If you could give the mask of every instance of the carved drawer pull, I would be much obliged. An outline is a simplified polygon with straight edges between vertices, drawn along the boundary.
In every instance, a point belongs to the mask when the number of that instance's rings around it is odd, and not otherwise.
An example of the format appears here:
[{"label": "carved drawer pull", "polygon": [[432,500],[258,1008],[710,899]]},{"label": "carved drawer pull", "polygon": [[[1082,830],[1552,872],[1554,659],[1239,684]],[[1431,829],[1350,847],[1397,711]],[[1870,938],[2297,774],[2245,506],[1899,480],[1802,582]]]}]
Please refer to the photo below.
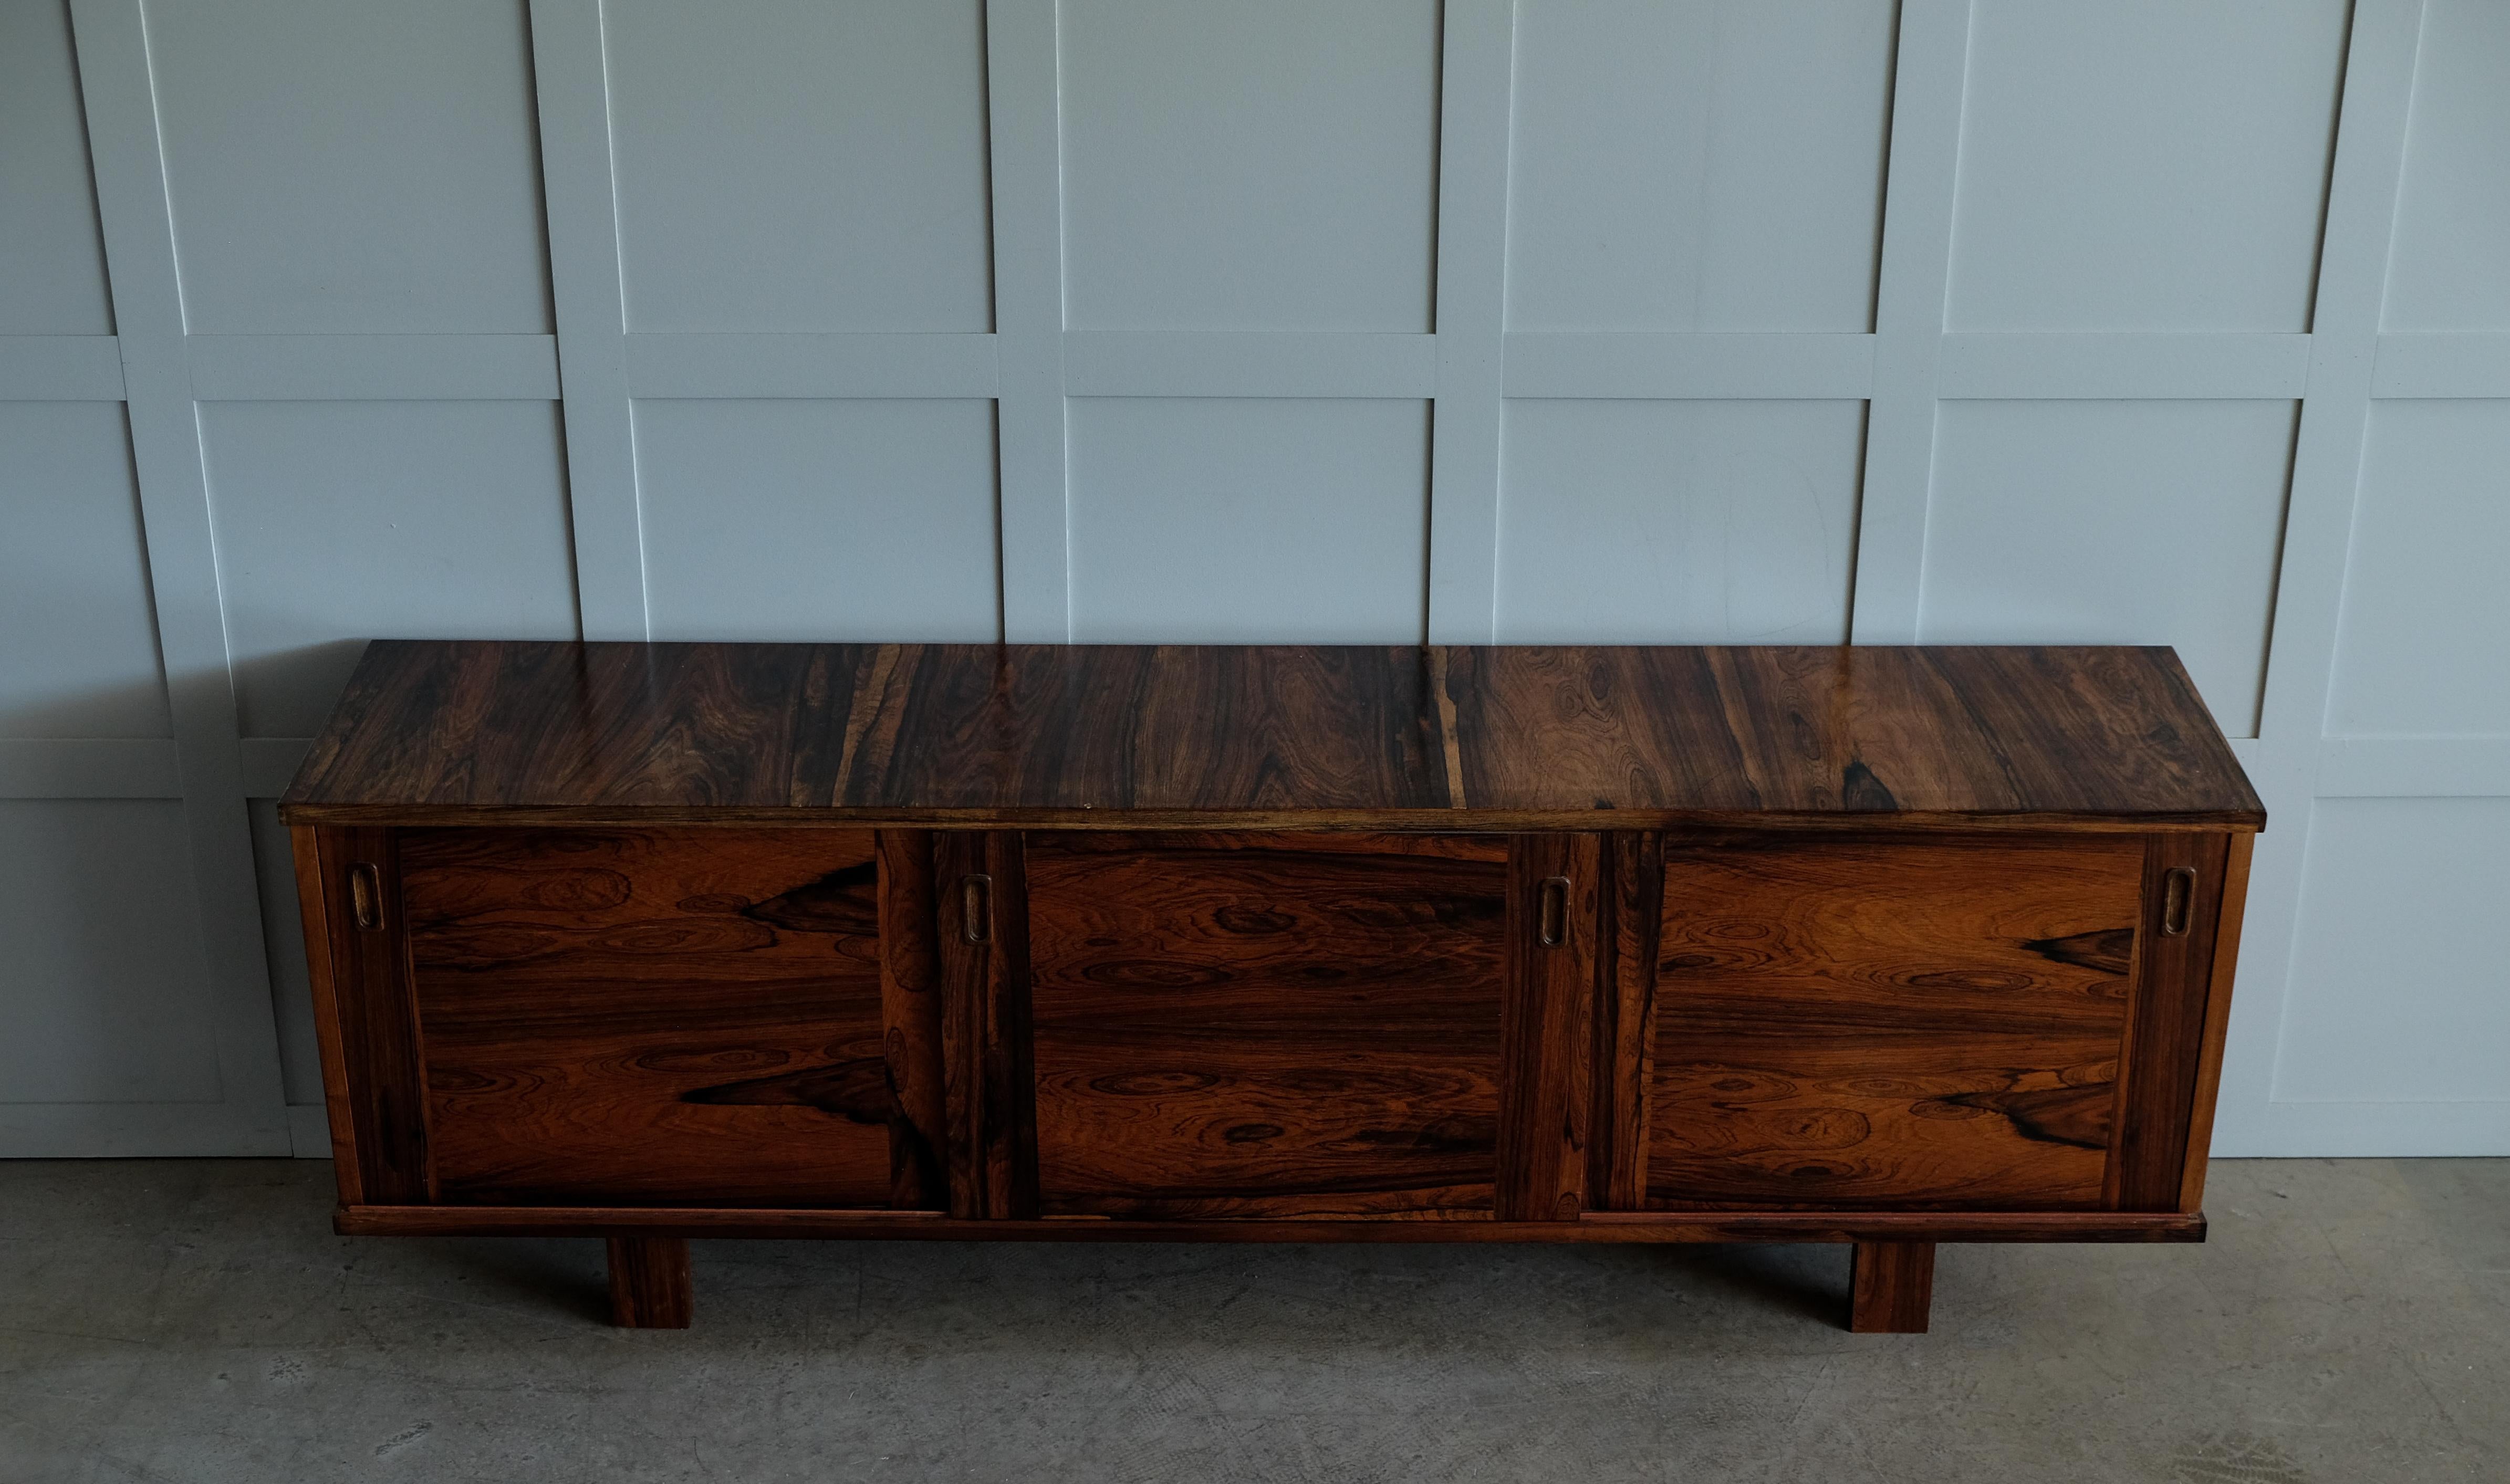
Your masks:
[{"label": "carved drawer pull", "polygon": [[351,865],[349,872],[349,887],[353,918],[356,928],[364,931],[372,931],[382,927],[382,908],[377,870],[373,864],[361,862]]},{"label": "carved drawer pull", "polygon": [[1570,881],[1564,875],[1544,879],[1540,890],[1538,921],[1538,940],[1543,946],[1559,946],[1566,938]]},{"label": "carved drawer pull", "polygon": [[963,880],[963,931],[967,942],[982,944],[989,941],[991,936],[991,879],[989,875],[971,874]]},{"label": "carved drawer pull", "polygon": [[2168,936],[2184,935],[2188,930],[2194,881],[2194,872],[2186,866],[2169,870],[2166,874],[2162,912],[2161,932]]}]

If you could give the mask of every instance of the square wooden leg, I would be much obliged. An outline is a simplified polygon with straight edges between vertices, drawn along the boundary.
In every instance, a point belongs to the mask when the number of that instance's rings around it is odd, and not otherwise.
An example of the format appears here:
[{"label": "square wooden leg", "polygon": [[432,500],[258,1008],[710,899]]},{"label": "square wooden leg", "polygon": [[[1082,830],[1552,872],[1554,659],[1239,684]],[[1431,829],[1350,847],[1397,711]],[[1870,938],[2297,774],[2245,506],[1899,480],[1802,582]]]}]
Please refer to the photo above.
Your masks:
[{"label": "square wooden leg", "polygon": [[608,1237],[608,1266],[613,1323],[621,1327],[686,1328],[692,1323],[693,1288],[688,1239],[668,1237]]},{"label": "square wooden leg", "polygon": [[1859,1241],[1854,1243],[1850,1330],[1859,1333],[1924,1333],[1928,1325],[1936,1243],[1929,1241]]}]

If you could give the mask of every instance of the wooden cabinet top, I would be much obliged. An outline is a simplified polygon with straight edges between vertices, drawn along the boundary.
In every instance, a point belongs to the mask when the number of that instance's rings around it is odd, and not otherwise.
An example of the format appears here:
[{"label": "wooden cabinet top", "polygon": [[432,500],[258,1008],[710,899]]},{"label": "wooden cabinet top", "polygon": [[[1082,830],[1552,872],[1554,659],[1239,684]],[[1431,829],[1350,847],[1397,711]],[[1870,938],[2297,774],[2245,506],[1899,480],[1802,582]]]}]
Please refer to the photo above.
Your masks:
[{"label": "wooden cabinet top", "polygon": [[2122,647],[1249,647],[375,641],[281,806],[289,822],[455,823],[733,821],[1489,829],[1690,825],[2262,827],[2264,810],[2171,650]]}]

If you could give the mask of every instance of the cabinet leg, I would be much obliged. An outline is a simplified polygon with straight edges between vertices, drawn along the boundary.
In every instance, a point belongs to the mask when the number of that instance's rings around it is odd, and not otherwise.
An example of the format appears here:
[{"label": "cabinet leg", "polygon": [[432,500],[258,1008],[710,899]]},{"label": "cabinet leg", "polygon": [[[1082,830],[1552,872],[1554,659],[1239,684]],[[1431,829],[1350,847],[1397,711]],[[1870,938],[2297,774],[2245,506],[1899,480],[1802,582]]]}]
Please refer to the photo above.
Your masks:
[{"label": "cabinet leg", "polygon": [[623,1327],[686,1328],[692,1323],[693,1289],[688,1239],[679,1237],[614,1237],[607,1239],[609,1281],[613,1324]]},{"label": "cabinet leg", "polygon": [[1853,1244],[1852,1294],[1849,1330],[1860,1333],[1924,1333],[1928,1325],[1936,1244],[1931,1241],[1858,1241]]}]

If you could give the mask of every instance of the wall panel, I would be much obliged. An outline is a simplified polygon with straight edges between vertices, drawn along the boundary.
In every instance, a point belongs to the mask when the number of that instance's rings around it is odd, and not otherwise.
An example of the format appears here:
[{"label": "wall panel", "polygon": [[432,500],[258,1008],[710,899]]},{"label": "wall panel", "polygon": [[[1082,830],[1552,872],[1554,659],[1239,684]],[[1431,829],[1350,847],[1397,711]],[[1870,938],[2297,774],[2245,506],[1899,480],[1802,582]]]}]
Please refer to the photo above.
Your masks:
[{"label": "wall panel", "polygon": [[65,0],[20,0],[0,9],[0,335],[99,335],[112,333],[110,304]]},{"label": "wall panel", "polygon": [[2094,6],[1978,0],[1971,43],[1949,308],[1952,328],[1986,330],[2295,331],[2308,329],[2346,29],[2346,0],[2113,0]]},{"label": "wall panel", "polygon": [[1871,328],[1895,11],[1889,0],[1835,0],[1782,7],[1733,0],[1530,0],[1520,8],[1509,237],[1508,325],[1522,329],[1709,331],[1861,331]]},{"label": "wall panel", "polygon": [[604,7],[627,318],[630,329],[665,331],[987,331],[991,326],[982,7],[978,0],[862,0],[843,5],[769,0],[691,6],[670,0],[615,0]]},{"label": "wall panel", "polygon": [[2510,8],[2492,0],[2431,0],[2425,19],[2398,203],[2393,256],[2388,266],[2383,327],[2404,330],[2510,330],[2510,178],[2502,142],[2510,137]]},{"label": "wall panel", "polygon": [[181,804],[163,800],[0,799],[0,1104],[217,1103],[222,1094],[213,1020],[198,986],[204,971],[201,919],[186,862]]},{"label": "wall panel", "polygon": [[1440,7],[1436,0],[1292,0],[1254,7],[1227,0],[1066,0],[1060,7],[1064,245],[1069,324],[1083,328],[1415,331],[1430,329],[1435,235]]},{"label": "wall panel", "polygon": [[269,946],[273,1007],[286,1101],[291,1107],[321,1109],[324,1093],[289,834],[279,821],[275,800],[255,799],[249,805],[251,834],[264,939]]},{"label": "wall panel", "polygon": [[647,400],[636,406],[636,445],[644,513],[649,614],[657,639],[993,640],[999,636],[993,411],[987,400]]},{"label": "wall panel", "polygon": [[2301,897],[2291,999],[2275,1088],[2276,1098],[2296,1102],[2424,1102],[2439,1116],[2449,1103],[2501,1101],[2501,1047],[2510,1045],[2510,998],[2499,993],[2498,954],[2492,933],[2467,928],[2498,918],[2502,883],[2510,880],[2510,798],[2324,799],[2316,806]]},{"label": "wall panel", "polygon": [[2339,633],[2328,730],[2337,735],[2389,734],[2491,735],[2510,741],[2510,400],[2381,401],[2372,414],[2345,602]]},{"label": "wall panel", "polygon": [[2174,645],[2226,735],[2256,736],[2297,414],[2293,403],[2270,401],[2042,401],[1945,402],[1941,415],[1935,490],[1927,543],[1921,636],[1924,642],[2164,643]]},{"label": "wall panel", "polygon": [[1841,643],[1845,637],[1865,408],[1854,401],[1680,401],[1512,400],[1505,425],[1498,636],[1502,643]]},{"label": "wall panel", "polygon": [[1071,406],[1073,632],[1079,642],[1422,642],[1426,606],[1427,410],[1419,400],[1088,399]]},{"label": "wall panel", "polygon": [[171,724],[158,649],[124,411],[118,403],[99,402],[0,402],[0,630],[12,640],[0,653],[0,738],[171,738]]},{"label": "wall panel", "polygon": [[521,0],[434,0],[426,5],[340,4],[332,0],[158,0],[147,7],[148,42],[167,160],[187,328],[193,333],[545,333],[551,323],[527,29]]},{"label": "wall panel", "polygon": [[213,403],[203,408],[202,427],[228,634],[244,736],[311,737],[326,715],[366,639],[392,636],[574,637],[577,631],[555,409],[543,401]]}]

